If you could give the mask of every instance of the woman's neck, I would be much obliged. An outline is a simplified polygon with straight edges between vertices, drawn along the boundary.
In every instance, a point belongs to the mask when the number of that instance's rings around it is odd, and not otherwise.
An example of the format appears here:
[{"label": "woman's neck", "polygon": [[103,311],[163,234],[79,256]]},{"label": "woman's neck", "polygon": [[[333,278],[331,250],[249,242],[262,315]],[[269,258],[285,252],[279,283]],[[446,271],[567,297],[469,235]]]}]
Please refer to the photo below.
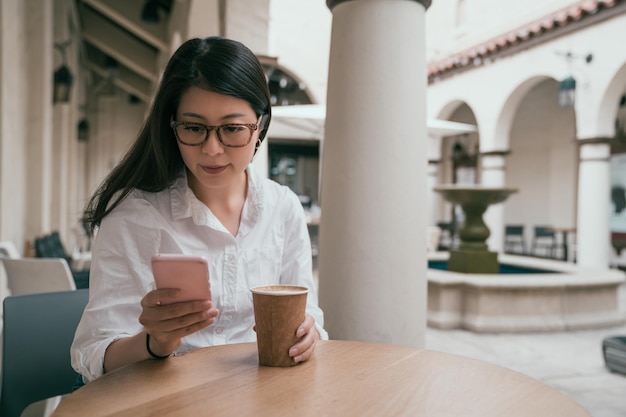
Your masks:
[{"label": "woman's neck", "polygon": [[217,188],[208,188],[199,183],[195,177],[188,173],[188,183],[197,198],[208,207],[211,211],[233,236],[237,235],[248,190],[248,173],[244,170],[241,177],[227,187]]}]

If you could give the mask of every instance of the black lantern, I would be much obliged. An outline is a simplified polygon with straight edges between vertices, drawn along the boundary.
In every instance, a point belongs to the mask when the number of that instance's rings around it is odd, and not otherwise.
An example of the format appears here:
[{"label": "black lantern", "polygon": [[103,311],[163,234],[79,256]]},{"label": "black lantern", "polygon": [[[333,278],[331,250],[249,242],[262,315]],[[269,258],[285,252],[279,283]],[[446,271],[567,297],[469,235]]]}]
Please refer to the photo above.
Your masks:
[{"label": "black lantern", "polygon": [[169,14],[171,10],[173,0],[144,0],[144,4],[141,10],[141,20],[146,23],[153,24],[159,23],[161,18],[160,12],[162,9],[164,13]]},{"label": "black lantern", "polygon": [[66,54],[65,50],[71,41],[68,41],[62,44],[55,44],[55,47],[62,53],[62,65],[55,70],[53,80],[53,103],[67,103],[70,101],[71,89],[73,82],[73,76],[66,63]]},{"label": "black lantern", "polygon": [[66,65],[63,65],[54,72],[54,84],[53,97],[54,103],[68,103],[70,98],[71,88],[73,81],[73,77],[69,69]]},{"label": "black lantern", "polygon": [[558,98],[559,106],[564,107],[573,107],[575,102],[575,97],[576,81],[571,75],[559,82],[558,89]]},{"label": "black lantern", "polygon": [[[573,76],[570,75],[558,83],[558,105],[565,108],[574,106],[575,102],[576,81]],[[571,66],[573,61],[579,58],[583,58],[586,64],[592,63],[593,55],[589,53],[585,55],[576,55],[569,51],[564,53],[558,53],[565,56],[569,67]]]},{"label": "black lantern", "polygon": [[89,123],[86,118],[84,118],[79,121],[77,128],[78,134],[78,140],[82,142],[87,141],[89,136],[89,130],[90,128]]},{"label": "black lantern", "polygon": [[135,95],[134,94],[130,94],[128,98],[128,100],[129,104],[134,105],[138,105],[140,102],[141,104],[141,99]]},{"label": "black lantern", "polygon": [[146,23],[157,23],[160,21],[159,10],[159,5],[157,1],[153,0],[147,0],[144,5],[141,14],[141,20]]}]

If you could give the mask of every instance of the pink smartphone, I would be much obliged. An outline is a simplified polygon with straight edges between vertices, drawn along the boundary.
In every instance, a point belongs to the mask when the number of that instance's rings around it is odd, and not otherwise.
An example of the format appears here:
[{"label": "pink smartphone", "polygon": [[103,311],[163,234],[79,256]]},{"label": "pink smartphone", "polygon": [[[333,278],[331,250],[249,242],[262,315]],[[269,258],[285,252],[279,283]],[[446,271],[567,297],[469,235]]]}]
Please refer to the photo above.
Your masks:
[{"label": "pink smartphone", "polygon": [[199,300],[211,299],[210,284],[208,270],[208,262],[204,257],[179,254],[157,254],[152,257],[151,262],[153,273],[157,288],[178,288],[182,290],[180,296],[179,301]]}]

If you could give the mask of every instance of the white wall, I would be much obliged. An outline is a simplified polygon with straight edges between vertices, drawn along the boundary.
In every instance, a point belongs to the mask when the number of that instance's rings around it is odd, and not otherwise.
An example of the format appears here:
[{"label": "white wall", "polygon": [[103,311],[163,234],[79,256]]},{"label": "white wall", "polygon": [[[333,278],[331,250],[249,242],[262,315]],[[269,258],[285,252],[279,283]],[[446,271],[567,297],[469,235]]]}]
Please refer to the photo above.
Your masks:
[{"label": "white wall", "polygon": [[270,9],[269,55],[278,57],[278,63],[292,73],[307,85],[315,103],[326,104],[326,96],[332,15],[324,0],[271,0]]}]

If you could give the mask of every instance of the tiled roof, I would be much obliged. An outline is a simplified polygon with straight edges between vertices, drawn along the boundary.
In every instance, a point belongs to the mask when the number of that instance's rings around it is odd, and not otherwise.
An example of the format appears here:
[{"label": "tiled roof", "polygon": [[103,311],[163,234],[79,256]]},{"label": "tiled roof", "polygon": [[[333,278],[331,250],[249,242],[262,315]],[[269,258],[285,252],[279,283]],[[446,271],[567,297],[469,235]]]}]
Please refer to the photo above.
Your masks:
[{"label": "tiled roof", "polygon": [[448,72],[475,65],[481,63],[490,56],[533,39],[543,36],[557,29],[597,14],[601,11],[614,8],[618,4],[626,2],[626,0],[584,0],[572,5],[509,32],[496,37],[466,50],[447,57],[441,60],[428,64],[428,79],[443,75]]}]

